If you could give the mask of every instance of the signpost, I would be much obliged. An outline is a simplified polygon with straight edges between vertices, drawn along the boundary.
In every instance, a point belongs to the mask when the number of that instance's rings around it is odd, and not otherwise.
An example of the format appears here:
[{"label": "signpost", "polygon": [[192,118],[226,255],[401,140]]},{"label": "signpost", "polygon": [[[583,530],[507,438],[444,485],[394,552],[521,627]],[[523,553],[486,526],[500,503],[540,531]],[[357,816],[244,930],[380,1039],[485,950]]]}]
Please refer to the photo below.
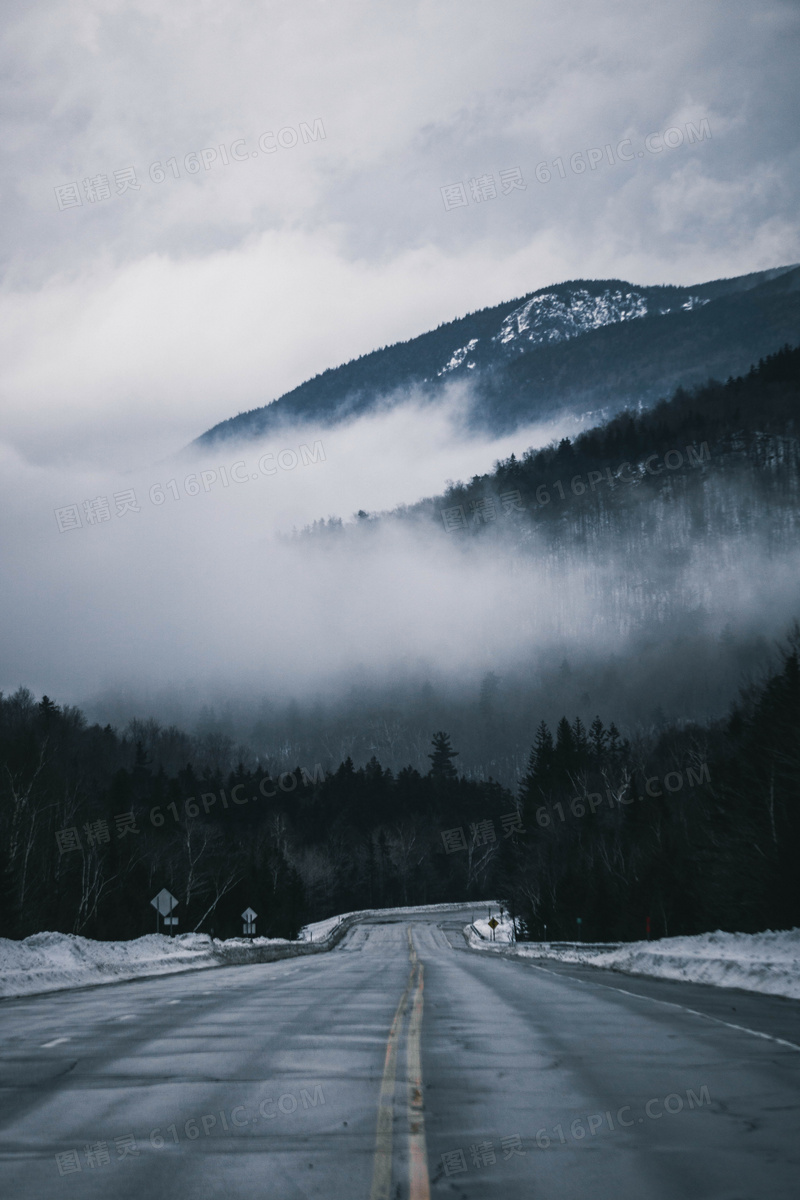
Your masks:
[{"label": "signpost", "polygon": [[499,922],[495,917],[491,917],[488,923],[492,931],[491,940],[495,942],[495,931],[499,924]]},{"label": "signpost", "polygon": [[173,927],[178,925],[178,918],[172,915],[174,909],[179,902],[165,887],[149,902],[156,910],[157,915],[156,924],[156,932],[159,932],[159,915],[163,918],[165,926],[170,926],[170,933]]},{"label": "signpost", "polygon": [[577,937],[580,942],[581,939],[581,928],[582,920],[581,916],[576,918],[577,928]]},{"label": "signpost", "polygon": [[258,915],[249,906],[241,915],[244,922],[244,936],[255,936],[255,921]]}]

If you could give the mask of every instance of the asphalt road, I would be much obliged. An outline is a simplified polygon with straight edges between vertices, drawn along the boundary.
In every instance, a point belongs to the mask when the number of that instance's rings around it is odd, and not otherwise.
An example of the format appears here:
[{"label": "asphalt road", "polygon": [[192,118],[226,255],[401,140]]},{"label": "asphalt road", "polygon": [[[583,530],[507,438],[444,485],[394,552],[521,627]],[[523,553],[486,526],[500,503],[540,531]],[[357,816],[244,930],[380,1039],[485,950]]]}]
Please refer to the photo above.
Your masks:
[{"label": "asphalt road", "polygon": [[0,1194],[18,1200],[97,1196],[171,1200],[212,1198],[424,1200],[427,1195],[482,1200],[684,1200],[796,1200],[800,1193],[800,1049],[798,1003],[740,992],[639,980],[607,972],[519,962],[466,950],[461,932],[464,916],[439,914],[360,925],[330,954],[269,964],[217,969],[0,1002]]}]

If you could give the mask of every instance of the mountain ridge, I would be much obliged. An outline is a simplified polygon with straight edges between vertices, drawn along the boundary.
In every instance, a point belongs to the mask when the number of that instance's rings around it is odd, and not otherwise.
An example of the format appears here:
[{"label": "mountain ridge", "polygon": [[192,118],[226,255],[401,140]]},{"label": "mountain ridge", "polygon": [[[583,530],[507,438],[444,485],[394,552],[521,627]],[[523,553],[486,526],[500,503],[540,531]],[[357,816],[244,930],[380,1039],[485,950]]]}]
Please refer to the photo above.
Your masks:
[{"label": "mountain ridge", "polygon": [[[256,438],[291,423],[315,421],[330,425],[376,407],[385,397],[414,388],[431,401],[456,377],[469,378],[473,397],[471,421],[496,431],[565,411],[575,414],[600,409],[607,413],[632,404],[650,404],[679,383],[698,383],[721,365],[725,374],[735,373],[794,338],[800,325],[800,266],[791,264],[745,275],[690,285],[635,285],[623,280],[567,280],[457,318],[407,340],[393,343],[321,372],[270,402],[217,423],[191,445],[202,448],[235,438]],[[666,353],[661,322],[670,321],[683,346]],[[657,347],[660,366],[653,370],[651,341]],[[593,351],[579,346],[594,337]]]}]

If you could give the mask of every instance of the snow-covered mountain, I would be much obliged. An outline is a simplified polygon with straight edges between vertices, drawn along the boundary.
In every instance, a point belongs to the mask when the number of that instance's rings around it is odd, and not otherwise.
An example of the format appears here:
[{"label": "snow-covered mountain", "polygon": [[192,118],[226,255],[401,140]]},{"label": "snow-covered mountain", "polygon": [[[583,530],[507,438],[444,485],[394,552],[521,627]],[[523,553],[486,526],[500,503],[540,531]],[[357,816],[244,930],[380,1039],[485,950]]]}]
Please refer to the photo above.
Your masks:
[{"label": "snow-covered mountain", "polygon": [[493,340],[505,346],[520,348],[521,344],[537,345],[547,341],[560,341],[612,323],[643,317],[647,314],[647,297],[639,292],[607,289],[593,296],[586,288],[578,288],[563,299],[553,292],[534,296],[503,320],[500,331]]},{"label": "snow-covered mountain", "polygon": [[453,379],[470,379],[471,419],[496,431],[563,413],[577,414],[601,410],[608,414],[628,405],[649,405],[681,384],[688,387],[713,375],[724,377],[747,370],[750,364],[800,335],[800,267],[794,265],[686,287],[636,286],[621,280],[575,280],[551,286],[450,322],[406,342],[397,343],[321,373],[272,402],[221,422],[197,440],[206,446],[228,438],[258,437],[282,424],[309,420],[330,424],[381,403],[402,401],[412,387],[433,401]]},{"label": "snow-covered mountain", "polygon": [[[575,289],[563,297],[552,291],[535,294],[513,310],[502,320],[498,332],[490,338],[491,345],[513,353],[523,353],[535,346],[558,343],[608,325],[643,317],[648,314],[648,296],[645,292],[606,288],[594,294],[585,287]],[[454,351],[449,360],[436,375],[441,376],[462,367],[473,370],[477,364],[470,357],[481,339],[473,338],[464,346]],[[690,296],[685,300],[657,308],[657,315],[663,315],[677,309],[690,310],[696,305],[710,302],[698,296]]]}]

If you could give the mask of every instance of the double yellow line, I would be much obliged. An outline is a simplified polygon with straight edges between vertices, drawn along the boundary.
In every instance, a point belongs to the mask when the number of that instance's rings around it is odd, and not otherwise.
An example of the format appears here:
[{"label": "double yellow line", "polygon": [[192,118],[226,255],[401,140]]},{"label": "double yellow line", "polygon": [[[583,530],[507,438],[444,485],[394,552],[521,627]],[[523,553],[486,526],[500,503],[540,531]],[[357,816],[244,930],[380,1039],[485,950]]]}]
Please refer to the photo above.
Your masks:
[{"label": "double yellow line", "polygon": [[405,989],[398,1004],[388,1036],[383,1075],[379,1097],[375,1156],[370,1200],[390,1200],[392,1175],[394,1110],[398,1052],[406,1013],[411,999],[406,1045],[406,1061],[408,1082],[407,1103],[408,1138],[409,1200],[429,1200],[430,1193],[424,1121],[421,1051],[424,975],[423,965],[418,959],[409,926],[408,935],[410,969]]}]

